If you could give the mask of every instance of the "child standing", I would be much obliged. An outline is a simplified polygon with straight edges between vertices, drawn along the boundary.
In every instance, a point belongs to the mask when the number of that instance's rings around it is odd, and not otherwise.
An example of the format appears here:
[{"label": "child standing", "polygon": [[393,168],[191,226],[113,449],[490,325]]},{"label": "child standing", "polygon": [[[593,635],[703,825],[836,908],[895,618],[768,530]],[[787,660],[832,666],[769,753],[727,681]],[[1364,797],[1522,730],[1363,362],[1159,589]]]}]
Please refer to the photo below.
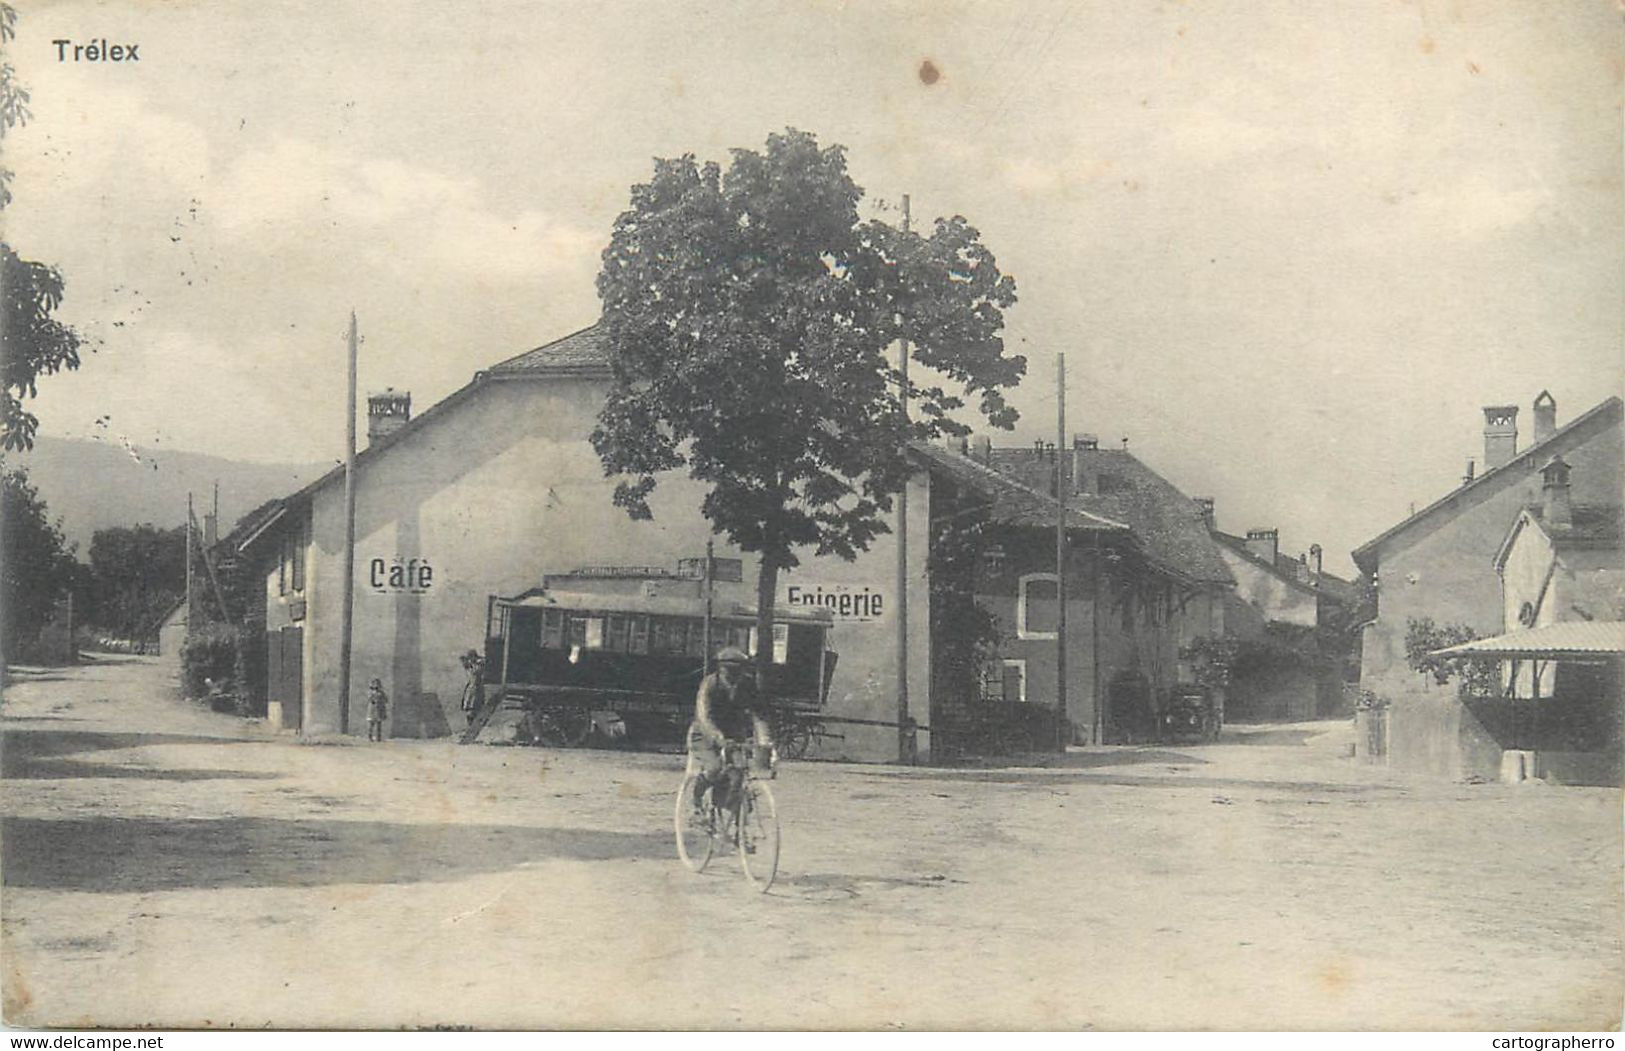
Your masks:
[{"label": "child standing", "polygon": [[367,709],[368,741],[383,741],[383,725],[387,715],[388,698],[383,689],[380,678],[372,678],[369,684]]}]

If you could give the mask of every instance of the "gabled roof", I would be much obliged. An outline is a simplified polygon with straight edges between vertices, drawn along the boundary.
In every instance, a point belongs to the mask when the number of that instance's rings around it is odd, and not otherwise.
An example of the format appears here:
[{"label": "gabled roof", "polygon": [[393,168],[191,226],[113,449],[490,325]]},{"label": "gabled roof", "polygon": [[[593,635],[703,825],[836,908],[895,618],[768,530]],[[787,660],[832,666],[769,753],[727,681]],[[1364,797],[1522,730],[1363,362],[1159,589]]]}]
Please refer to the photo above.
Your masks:
[{"label": "gabled roof", "polygon": [[587,375],[608,377],[611,373],[609,342],[600,324],[595,324],[505,360],[484,371],[499,378],[519,375]]},{"label": "gabled roof", "polygon": [[1617,426],[1625,406],[1617,395],[1607,399],[1557,430],[1544,440],[1518,453],[1508,463],[1485,472],[1400,522],[1352,552],[1353,561],[1367,574],[1375,569],[1378,550],[1386,543],[1424,524],[1441,522],[1450,508],[1458,506],[1459,497],[1485,491],[1506,480],[1525,477],[1588,428],[1613,422]]},{"label": "gabled roof", "polygon": [[[1124,449],[1097,449],[1084,452],[1087,467],[1098,475],[1111,475],[1114,480],[1114,491],[1077,494],[1068,498],[1068,507],[1126,524],[1153,561],[1189,579],[1205,583],[1235,583],[1192,499]],[[1062,477],[1070,481],[1075,450],[1055,450],[1017,447],[991,450],[991,467],[1047,494],[1056,469],[1055,456],[1059,456]]]},{"label": "gabled roof", "polygon": [[[1060,508],[1055,498],[969,457],[929,443],[915,442],[909,448],[915,456],[946,475],[954,482],[990,500],[992,518],[1006,525],[1043,528],[1054,528]],[[1075,508],[1067,508],[1067,528],[1111,532],[1128,532],[1128,524]]]},{"label": "gabled roof", "polygon": [[1325,571],[1306,580],[1299,580],[1297,568],[1303,565],[1299,560],[1278,552],[1273,565],[1247,548],[1246,539],[1215,530],[1210,533],[1214,540],[1250,563],[1272,574],[1293,588],[1344,603],[1356,601],[1357,595],[1353,584]]},{"label": "gabled roof", "polygon": [[[608,348],[600,327],[596,324],[552,342],[530,350],[476,373],[473,380],[411,419],[397,430],[368,444],[355,455],[358,470],[376,456],[416,432],[430,421],[469,398],[488,381],[514,379],[542,379],[563,376],[609,377]],[[306,501],[320,490],[343,479],[344,469],[341,463],[301,489],[282,499],[239,543],[239,549],[245,549],[270,529],[287,510]]]}]

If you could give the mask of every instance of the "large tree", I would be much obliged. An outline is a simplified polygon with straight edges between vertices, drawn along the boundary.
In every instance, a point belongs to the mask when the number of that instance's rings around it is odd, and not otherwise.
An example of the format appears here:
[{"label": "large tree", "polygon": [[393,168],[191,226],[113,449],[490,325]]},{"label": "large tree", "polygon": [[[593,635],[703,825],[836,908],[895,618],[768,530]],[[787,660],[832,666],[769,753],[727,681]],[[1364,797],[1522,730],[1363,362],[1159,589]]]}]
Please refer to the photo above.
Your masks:
[{"label": "large tree", "polygon": [[50,519],[47,506],[23,468],[0,473],[0,564],[0,652],[8,661],[16,657],[19,644],[29,643],[44,625],[56,602],[74,586],[79,568],[58,524]]},{"label": "large tree", "polygon": [[[39,419],[25,408],[22,399],[35,397],[37,377],[80,366],[81,335],[52,316],[62,301],[65,282],[57,269],[47,264],[22,259],[10,245],[0,240],[0,298],[4,298],[0,320],[0,449],[13,450],[31,448]],[[29,94],[16,80],[10,61],[0,61],[0,149],[13,128],[27,122]],[[10,43],[15,35],[16,12],[10,5],[0,3],[0,44]],[[10,171],[0,167],[0,210],[11,202]]]},{"label": "large tree", "polygon": [[91,621],[123,639],[137,640],[155,631],[160,620],[184,596],[186,577],[185,526],[163,530],[146,523],[130,527],[113,527],[95,531],[88,551],[91,579]]},{"label": "large tree", "polygon": [[[1003,310],[1015,302],[1015,286],[964,218],[938,219],[927,236],[858,215],[862,190],[849,176],[842,146],[820,147],[813,135],[791,129],[769,137],[764,151],[734,150],[728,169],[687,156],[656,161],[653,179],[633,188],[630,207],[616,221],[598,281],[615,380],[591,438],[608,474],[623,476],[613,499],[634,518],[652,517],[648,501],[660,473],[684,468],[708,489],[701,508],[715,529],[743,550],[758,553],[758,661],[771,661],[771,617],[779,572],[798,565],[798,548],[852,559],[888,528],[885,517],[908,474],[907,442],[970,431],[951,415],[973,397],[991,424],[1009,428],[1017,416],[1001,395],[1026,371],[1023,357],[1007,354],[1002,340]],[[909,339],[916,368],[905,383],[888,350],[900,339]]]}]

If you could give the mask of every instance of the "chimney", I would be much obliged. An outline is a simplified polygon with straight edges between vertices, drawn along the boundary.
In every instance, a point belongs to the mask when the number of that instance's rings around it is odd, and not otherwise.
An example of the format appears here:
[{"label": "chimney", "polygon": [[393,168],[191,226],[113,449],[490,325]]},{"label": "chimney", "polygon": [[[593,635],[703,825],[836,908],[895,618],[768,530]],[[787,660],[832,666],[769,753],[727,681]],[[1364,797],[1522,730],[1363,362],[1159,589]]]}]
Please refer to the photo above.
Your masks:
[{"label": "chimney", "polygon": [[1215,500],[1211,497],[1197,497],[1194,501],[1197,507],[1200,519],[1204,523],[1204,527],[1211,533],[1216,529],[1215,510]]},{"label": "chimney", "polygon": [[1542,390],[1535,399],[1533,404],[1534,422],[1534,431],[1533,440],[1536,445],[1543,442],[1554,435],[1557,429],[1555,399],[1548,390]]},{"label": "chimney", "polygon": [[404,427],[411,417],[411,397],[409,392],[397,392],[391,387],[381,392],[368,395],[368,444],[373,445]]},{"label": "chimney", "polygon": [[1549,529],[1568,529],[1572,524],[1572,509],[1570,483],[1570,466],[1559,456],[1553,458],[1542,470],[1542,519]]},{"label": "chimney", "polygon": [[1486,406],[1482,409],[1485,417],[1484,440],[1484,458],[1486,470],[1494,470],[1510,462],[1517,453],[1517,422],[1518,407],[1514,405]]},{"label": "chimney", "polygon": [[1089,473],[1085,462],[1088,458],[1083,454],[1098,450],[1098,437],[1094,434],[1076,433],[1074,437],[1072,459],[1072,492],[1076,494],[1089,492],[1091,488],[1089,482]]},{"label": "chimney", "polygon": [[1278,547],[1278,530],[1274,529],[1255,528],[1247,531],[1245,545],[1248,552],[1271,566],[1275,565]]},{"label": "chimney", "polygon": [[1308,584],[1310,580],[1310,572],[1306,556],[1301,554],[1295,562],[1293,566],[1295,578],[1300,584]]},{"label": "chimney", "polygon": [[1322,574],[1323,556],[1323,550],[1320,544],[1312,544],[1309,549],[1309,564],[1312,578],[1318,580]]},{"label": "chimney", "polygon": [[972,455],[974,459],[985,465],[991,463],[992,441],[991,437],[984,435],[978,435],[972,441]]},{"label": "chimney", "polygon": [[1464,486],[1472,483],[1475,478],[1475,462],[1474,458],[1469,457],[1466,464],[1466,469],[1461,481]]}]

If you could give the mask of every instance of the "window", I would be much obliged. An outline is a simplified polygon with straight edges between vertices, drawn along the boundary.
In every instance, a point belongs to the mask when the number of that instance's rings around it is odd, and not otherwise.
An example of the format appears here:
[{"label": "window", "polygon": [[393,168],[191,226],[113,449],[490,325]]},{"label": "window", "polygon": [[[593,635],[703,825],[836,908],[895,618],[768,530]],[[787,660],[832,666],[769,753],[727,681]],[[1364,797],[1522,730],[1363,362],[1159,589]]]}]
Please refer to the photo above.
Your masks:
[{"label": "window", "polygon": [[629,652],[641,654],[649,653],[649,618],[641,616],[630,617],[629,630]]},{"label": "window", "polygon": [[1006,702],[1023,704],[1026,700],[1026,687],[1025,660],[1015,659],[992,660],[984,665],[981,683],[981,696],[983,701],[991,703]]},{"label": "window", "polygon": [[1055,574],[1027,574],[1020,578],[1018,586],[1017,623],[1017,637],[1023,639],[1055,639],[1059,623],[1058,581]]},{"label": "window", "polygon": [[292,549],[290,554],[291,566],[290,574],[292,591],[301,592],[305,589],[305,565],[307,544],[305,524],[301,521],[292,531]]},{"label": "window", "polygon": [[565,618],[563,611],[556,609],[545,609],[542,613],[542,624],[541,639],[543,648],[564,648]]},{"label": "window", "polygon": [[619,652],[626,652],[628,648],[628,617],[619,615],[611,615],[608,619],[608,639],[607,648]]}]

